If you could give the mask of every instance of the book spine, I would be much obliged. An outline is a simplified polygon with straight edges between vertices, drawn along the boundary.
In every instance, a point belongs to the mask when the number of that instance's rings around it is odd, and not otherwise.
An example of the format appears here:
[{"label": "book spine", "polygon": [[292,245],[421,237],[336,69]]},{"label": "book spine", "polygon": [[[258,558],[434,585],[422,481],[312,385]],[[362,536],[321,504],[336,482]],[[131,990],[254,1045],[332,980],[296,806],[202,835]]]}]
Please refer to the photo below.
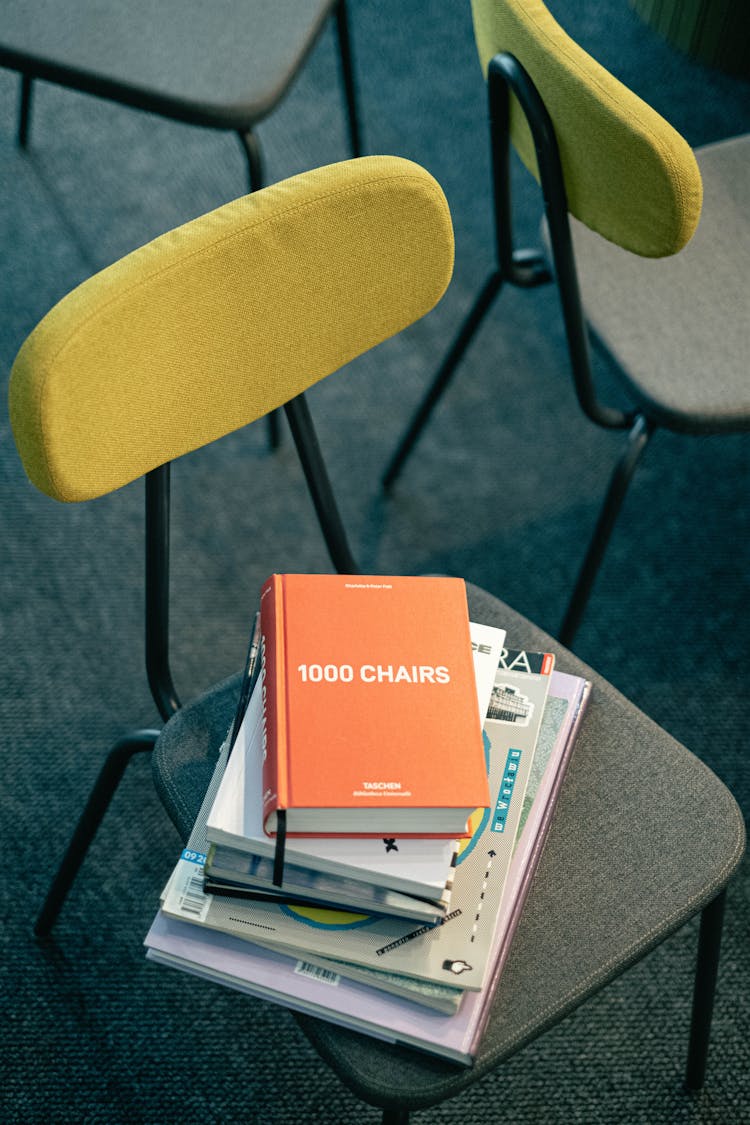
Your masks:
[{"label": "book spine", "polygon": [[287,807],[287,751],[285,662],[284,649],[284,608],[282,579],[280,575],[272,575],[262,588],[260,607],[262,664],[261,673],[263,748],[263,821],[265,826],[271,814]]}]

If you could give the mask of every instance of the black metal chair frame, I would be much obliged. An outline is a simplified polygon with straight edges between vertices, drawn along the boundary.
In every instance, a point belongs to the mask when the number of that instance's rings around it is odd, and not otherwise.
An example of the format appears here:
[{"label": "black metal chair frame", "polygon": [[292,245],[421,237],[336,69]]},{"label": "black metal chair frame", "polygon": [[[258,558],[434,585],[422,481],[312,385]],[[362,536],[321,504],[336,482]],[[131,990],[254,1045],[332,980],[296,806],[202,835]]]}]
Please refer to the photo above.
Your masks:
[{"label": "black metal chair frame", "polygon": [[[21,75],[17,139],[18,146],[25,150],[28,146],[32,115],[33,81],[44,80],[138,109],[154,110],[148,99],[129,91],[125,91],[101,78],[38,63],[34,64],[26,57],[18,58],[8,55],[3,58],[3,66],[19,70]],[[333,11],[338,41],[341,77],[345,101],[350,148],[353,157],[362,156],[362,147],[347,0],[337,0]],[[263,154],[257,132],[252,129],[237,130],[236,134],[246,161],[248,189],[250,193],[262,189],[266,184]],[[272,448],[279,448],[281,437],[278,412],[268,414],[269,441]],[[202,127],[226,128],[219,125],[200,122]],[[196,124],[188,116],[187,123]]]},{"label": "black metal chair frame", "polygon": [[[171,464],[165,463],[145,475],[145,649],[147,677],[156,708],[165,722],[180,709],[181,704],[173,682],[169,654],[169,597]],[[107,755],[35,922],[34,933],[41,938],[49,935],[128,764],[135,754],[152,751],[160,732],[156,729],[142,729],[131,732],[119,740]],[[356,574],[360,571],[351,552],[319,445],[305,395],[301,394],[283,406],[333,566],[340,573]]]},{"label": "black metal chair frame", "polygon": [[[602,428],[628,431],[625,446],[613,470],[601,509],[558,634],[559,640],[569,648],[575,637],[631,479],[657,423],[641,409],[626,411],[603,404],[598,397],[591,363],[590,338],[582,306],[569,220],[566,190],[555,130],[544,102],[527,72],[514,56],[501,52],[490,61],[487,77],[493,181],[493,194],[497,265],[487,279],[404,434],[384,474],[383,488],[390,491],[425,425],[504,283],[526,290],[556,280],[558,288],[576,396],[585,416]],[[514,94],[528,122],[535,148],[554,269],[550,269],[543,249],[515,249],[513,243],[513,216],[511,192],[510,94]]]}]

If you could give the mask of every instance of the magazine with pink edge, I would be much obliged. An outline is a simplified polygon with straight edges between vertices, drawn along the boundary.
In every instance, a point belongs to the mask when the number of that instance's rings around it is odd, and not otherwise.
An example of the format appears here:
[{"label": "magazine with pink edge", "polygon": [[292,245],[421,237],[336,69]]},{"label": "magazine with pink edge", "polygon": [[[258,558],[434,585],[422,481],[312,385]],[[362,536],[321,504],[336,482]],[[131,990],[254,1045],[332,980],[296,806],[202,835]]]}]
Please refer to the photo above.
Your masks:
[{"label": "magazine with pink edge", "polygon": [[469,1066],[476,1055],[490,1013],[492,1001],[531,882],[538,863],[590,691],[587,681],[554,671],[549,698],[564,701],[565,711],[546,767],[526,817],[507,878],[504,897],[507,907],[498,915],[486,977],[479,991],[467,991],[456,1014],[447,1015],[348,979],[344,976],[213,930],[158,914],[145,940],[149,959],[233,988],[389,1041],[405,1044]]}]

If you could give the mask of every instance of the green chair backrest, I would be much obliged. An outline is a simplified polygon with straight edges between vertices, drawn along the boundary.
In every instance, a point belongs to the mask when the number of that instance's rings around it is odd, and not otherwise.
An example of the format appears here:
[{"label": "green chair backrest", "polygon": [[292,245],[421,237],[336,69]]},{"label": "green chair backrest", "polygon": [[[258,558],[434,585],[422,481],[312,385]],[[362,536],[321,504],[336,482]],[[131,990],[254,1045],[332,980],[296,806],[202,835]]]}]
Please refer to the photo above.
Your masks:
[{"label": "green chair backrest", "polygon": [[442,297],[454,265],[452,227],[446,199],[434,179],[418,165],[394,157],[367,157],[305,173],[228,204],[156,239],[81,284],[49,312],[23,344],[11,372],[9,399],[11,421],[19,453],[30,478],[44,493],[63,501],[84,500],[107,493],[169,461],[261,417],[426,313]]},{"label": "green chair backrest", "polygon": [[[668,122],[585,52],[564,32],[541,0],[472,0],[475,36],[482,66],[486,74],[490,59],[501,51],[514,55],[528,73],[542,97],[554,125],[560,151],[569,209],[575,217],[614,243],[643,256],[660,257],[676,253],[689,241],[699,221],[702,199],[702,185],[697,163],[689,145]],[[526,120],[516,101],[511,99],[511,137],[524,164],[538,177],[534,148]]]}]

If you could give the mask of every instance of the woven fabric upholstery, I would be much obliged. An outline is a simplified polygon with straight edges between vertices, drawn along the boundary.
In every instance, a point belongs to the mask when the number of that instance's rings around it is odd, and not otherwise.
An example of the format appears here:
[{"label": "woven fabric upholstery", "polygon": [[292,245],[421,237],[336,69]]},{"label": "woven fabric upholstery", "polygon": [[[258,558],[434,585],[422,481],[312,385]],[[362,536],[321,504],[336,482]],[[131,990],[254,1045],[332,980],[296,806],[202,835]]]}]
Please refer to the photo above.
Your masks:
[{"label": "woven fabric upholstery", "polygon": [[89,0],[4,0],[0,8],[0,63],[64,85],[192,124],[247,131],[275,108],[299,69],[333,6],[333,0],[294,0],[294,4],[270,0],[214,0],[209,4],[193,0],[130,0],[126,3],[93,3]]},{"label": "woven fabric upholstery", "polygon": [[367,157],[305,173],[228,204],[153,241],[83,283],[52,310],[23,344],[12,370],[10,385],[10,415],[19,453],[30,478],[43,491],[60,500],[85,500],[118,488],[154,468],[262,416],[422,316],[439,300],[449,281],[453,262],[452,226],[445,197],[433,177],[413,163],[394,157]]},{"label": "woven fabric upholstery", "polygon": [[[588,677],[594,683],[591,703],[576,746],[548,842],[504,972],[478,1060],[472,1069],[457,1067],[409,1049],[397,1048],[309,1017],[299,1017],[300,1024],[324,1058],[361,1098],[382,1106],[426,1107],[458,1092],[514,1050],[552,1024],[690,917],[725,884],[740,861],[744,845],[744,822],[735,801],[723,784],[699,760],[626,701],[614,688],[538,628],[482,590],[468,586],[471,618],[507,628],[511,645],[558,653],[558,668]],[[238,676],[171,718],[157,744],[153,761],[157,788],[184,841],[196,814],[220,745],[230,724],[239,689]]]},{"label": "woven fabric upholstery", "polygon": [[[701,179],[691,147],[664,119],[588,55],[558,25],[541,0],[472,0],[475,34],[481,62],[485,73],[491,58],[501,51],[513,54],[526,69],[540,93],[553,122],[560,150],[570,211],[585,224],[612,241],[642,256],[659,257],[676,253],[689,241],[698,223],[701,206]],[[514,144],[527,167],[538,176],[533,145],[524,115],[514,100],[511,109],[511,131]]]},{"label": "woven fabric upholstery", "polygon": [[194,823],[214,769],[220,747],[230,727],[239,696],[241,675],[238,673],[214,687],[192,703],[185,706],[172,717],[161,731],[152,756],[153,778],[159,796],[182,841],[186,842]]},{"label": "woven fabric upholstery", "polygon": [[705,191],[703,214],[696,236],[678,257],[657,261],[643,260],[608,243],[579,223],[573,222],[573,235],[582,295],[588,319],[621,366],[621,375],[634,401],[644,406],[653,419],[675,430],[697,433],[742,431],[750,428],[750,379],[748,375],[750,324],[747,290],[743,282],[750,260],[750,224],[746,215],[750,190],[750,134],[696,149]]}]

